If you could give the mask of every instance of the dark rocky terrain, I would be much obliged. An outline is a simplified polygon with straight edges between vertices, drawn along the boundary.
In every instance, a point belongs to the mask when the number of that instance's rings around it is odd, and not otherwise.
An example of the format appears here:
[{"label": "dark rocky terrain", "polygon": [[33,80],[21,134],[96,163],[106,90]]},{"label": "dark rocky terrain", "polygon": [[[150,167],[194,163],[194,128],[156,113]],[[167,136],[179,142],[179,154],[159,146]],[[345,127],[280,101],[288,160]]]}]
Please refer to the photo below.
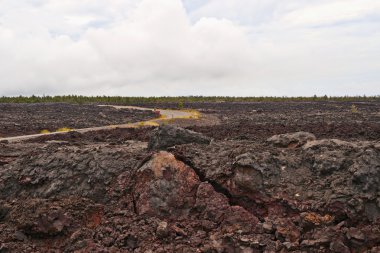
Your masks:
[{"label": "dark rocky terrain", "polygon": [[65,103],[27,104],[4,104],[0,103],[0,137],[8,137],[29,134],[35,134],[39,133],[43,130],[54,131],[61,128],[68,128],[75,129],[120,124],[141,121],[157,117],[154,113],[149,111],[144,111],[124,109],[117,109],[110,107],[100,107],[96,105],[78,105]]},{"label": "dark rocky terrain", "polygon": [[[271,252],[380,252],[380,103],[357,104],[358,113],[351,112],[351,103],[297,103],[223,104],[192,104],[205,114],[219,119],[221,124],[186,124],[187,128],[202,133],[205,137],[179,129],[161,131],[153,128],[103,130],[81,134],[75,132],[54,136],[46,136],[20,143],[0,143],[0,252]],[[210,143],[206,142],[208,136],[214,139]],[[186,123],[178,121],[173,123],[179,125]]]}]

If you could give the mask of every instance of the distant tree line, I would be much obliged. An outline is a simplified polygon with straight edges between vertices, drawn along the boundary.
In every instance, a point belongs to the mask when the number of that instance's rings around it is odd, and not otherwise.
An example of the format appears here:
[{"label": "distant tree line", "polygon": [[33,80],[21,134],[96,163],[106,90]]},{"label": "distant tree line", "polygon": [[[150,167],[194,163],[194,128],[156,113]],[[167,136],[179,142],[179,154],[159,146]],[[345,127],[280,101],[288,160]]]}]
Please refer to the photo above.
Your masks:
[{"label": "distant tree line", "polygon": [[298,97],[239,97],[207,96],[191,96],[169,97],[133,97],[111,96],[83,96],[77,95],[55,96],[37,96],[34,95],[30,96],[24,96],[8,97],[4,96],[0,97],[0,103],[50,103],[55,102],[76,103],[81,104],[88,103],[117,104],[126,105],[130,104],[153,103],[179,103],[204,102],[293,102],[298,102],[327,101],[345,101],[349,102],[372,101],[380,101],[380,96],[347,96],[333,97],[325,95],[326,96]]}]

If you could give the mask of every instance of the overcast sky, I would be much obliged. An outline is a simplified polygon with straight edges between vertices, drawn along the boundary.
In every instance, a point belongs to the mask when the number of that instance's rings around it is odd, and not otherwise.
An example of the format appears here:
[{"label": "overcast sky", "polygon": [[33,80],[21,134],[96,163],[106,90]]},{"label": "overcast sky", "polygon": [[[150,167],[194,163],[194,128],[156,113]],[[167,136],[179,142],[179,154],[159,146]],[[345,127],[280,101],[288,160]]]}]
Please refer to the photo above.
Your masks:
[{"label": "overcast sky", "polygon": [[196,95],[269,96],[354,95],[380,95],[380,0],[174,0],[0,0],[0,95],[51,95],[72,94],[95,95],[148,96]]}]

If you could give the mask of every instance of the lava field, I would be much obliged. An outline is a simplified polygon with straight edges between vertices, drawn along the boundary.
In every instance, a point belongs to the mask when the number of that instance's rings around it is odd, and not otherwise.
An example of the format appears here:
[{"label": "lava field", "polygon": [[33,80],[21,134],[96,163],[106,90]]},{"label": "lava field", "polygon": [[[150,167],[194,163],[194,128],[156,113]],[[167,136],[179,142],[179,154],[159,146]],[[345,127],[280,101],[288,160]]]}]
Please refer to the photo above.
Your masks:
[{"label": "lava field", "polygon": [[[85,133],[69,132],[64,134],[43,136],[20,142],[0,141],[0,252],[133,252],[140,253],[171,252],[244,253],[267,252],[380,252],[380,102],[280,102],[266,103],[189,103],[184,106],[201,111],[202,117],[198,120],[172,120],[158,127],[148,127],[94,131]],[[48,104],[0,104],[0,133],[2,137],[35,133],[43,129],[55,129],[61,127],[77,128],[140,121],[155,117],[151,113],[131,110],[121,111],[90,105]],[[158,108],[176,108],[173,104],[141,105]],[[352,104],[356,105],[357,111],[352,111]]]}]

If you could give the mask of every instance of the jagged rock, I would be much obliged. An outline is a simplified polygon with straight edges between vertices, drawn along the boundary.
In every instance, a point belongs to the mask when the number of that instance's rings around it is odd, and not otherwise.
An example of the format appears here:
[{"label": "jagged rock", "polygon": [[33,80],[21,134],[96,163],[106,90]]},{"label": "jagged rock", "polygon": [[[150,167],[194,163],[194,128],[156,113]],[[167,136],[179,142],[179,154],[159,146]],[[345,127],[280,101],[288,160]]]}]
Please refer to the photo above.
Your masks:
[{"label": "jagged rock", "polygon": [[36,237],[47,236],[53,236],[62,233],[69,223],[69,219],[65,213],[65,211],[59,206],[47,206],[47,204],[38,200],[30,203],[25,207],[20,207],[23,208],[22,214],[19,209],[14,209],[11,215],[12,217],[18,225],[18,228],[22,230],[26,234]]},{"label": "jagged rock", "polygon": [[181,228],[175,225],[173,225],[172,224],[171,229],[176,235],[183,236],[187,236],[187,233]]},{"label": "jagged rock", "polygon": [[327,245],[332,241],[328,238],[323,237],[315,240],[304,240],[301,242],[301,246],[308,247],[314,247],[322,245]]},{"label": "jagged rock", "polygon": [[90,228],[94,228],[100,224],[102,217],[103,210],[102,206],[95,204],[88,199],[73,197],[53,200],[43,199],[29,199],[21,201],[13,205],[7,217],[7,221],[11,221],[21,232],[33,238],[44,238],[58,236],[66,233],[71,228],[74,226],[83,225]]},{"label": "jagged rock", "polygon": [[0,222],[6,217],[10,209],[10,207],[9,206],[1,205],[0,203]]},{"label": "jagged rock", "polygon": [[340,240],[336,240],[336,241],[331,242],[330,246],[330,250],[333,252],[340,253],[349,253],[351,252],[349,248]]},{"label": "jagged rock", "polygon": [[285,249],[293,251],[295,250],[299,247],[299,243],[284,242],[283,245],[287,248]]},{"label": "jagged rock", "polygon": [[313,134],[306,132],[296,132],[294,133],[289,133],[277,135],[275,135],[266,140],[270,143],[271,143],[276,146],[281,147],[292,148],[299,147],[303,145],[309,141],[313,141],[317,139],[316,138]]},{"label": "jagged rock", "polygon": [[371,253],[376,253],[380,252],[380,246],[375,246],[377,247],[374,247],[367,252]]},{"label": "jagged rock", "polygon": [[191,208],[195,202],[195,192],[200,182],[199,178],[192,168],[189,167],[182,162],[177,160],[172,154],[162,151],[150,157],[152,158],[144,164],[138,169],[136,177],[137,178],[133,193],[135,195],[136,207],[138,214],[147,214],[158,217],[165,216],[172,216],[176,217],[180,216],[187,215]]},{"label": "jagged rock", "polygon": [[224,195],[220,193],[215,192],[212,186],[208,183],[205,182],[200,184],[197,190],[195,208],[201,213],[200,217],[206,220],[210,220],[217,223],[223,222],[222,221],[224,214],[229,207],[228,202],[228,198]]},{"label": "jagged rock", "polygon": [[273,224],[270,222],[264,222],[262,225],[263,228],[266,233],[272,233],[274,230]]},{"label": "jagged rock", "polygon": [[313,171],[321,175],[327,176],[339,170],[346,169],[350,162],[344,155],[344,151],[340,150],[334,151],[336,150],[332,151],[327,151],[322,153],[318,153],[312,154],[314,162],[312,167]]},{"label": "jagged rock", "polygon": [[298,228],[291,222],[288,221],[281,224],[280,224],[276,227],[276,231],[275,234],[276,238],[280,240],[284,240],[290,242],[296,242],[299,240],[300,236],[300,232]]},{"label": "jagged rock", "polygon": [[13,239],[19,241],[27,241],[28,239],[26,235],[20,231],[16,231],[13,235]]},{"label": "jagged rock", "polygon": [[263,180],[262,169],[256,161],[256,159],[253,154],[249,153],[245,153],[237,157],[234,164],[235,170],[234,182],[238,187],[252,191],[257,191],[263,188]]},{"label": "jagged rock", "polygon": [[[118,147],[100,147],[96,149],[92,147],[62,147],[58,145],[49,145],[49,150],[36,149],[36,155],[30,156],[24,156],[14,162],[12,167],[5,167],[0,173],[0,182],[4,182],[0,187],[0,199],[4,200],[15,198],[47,198],[56,197],[79,196],[91,199],[98,202],[106,202],[110,199],[110,194],[106,194],[108,185],[115,177],[125,173],[130,173],[126,169],[134,166],[136,162],[136,153],[141,152],[146,149],[146,144],[138,142],[128,144],[128,150]],[[121,188],[114,194],[120,194]]]},{"label": "jagged rock", "polygon": [[[200,213],[199,219],[207,221],[208,220],[220,224],[220,227],[224,234],[241,233],[250,233],[247,231],[253,231],[259,222],[257,217],[240,206],[232,206],[229,204],[229,200],[225,195],[215,191],[212,185],[206,182],[202,182],[197,189],[195,209]],[[230,247],[231,242],[225,241],[221,234],[219,239],[217,235],[213,235],[214,244],[214,248],[223,248],[225,249]],[[212,230],[212,226],[206,225],[211,223],[205,223],[204,231]]]},{"label": "jagged rock", "polygon": [[168,223],[164,221],[161,222],[160,221],[157,227],[156,232],[156,233],[158,237],[163,238],[167,236],[168,236],[169,232],[168,227]]},{"label": "jagged rock", "polygon": [[353,175],[353,183],[359,187],[365,192],[372,193],[376,196],[376,194],[380,189],[380,160],[379,151],[375,151],[374,149],[366,149],[363,153],[359,158],[355,160],[354,164],[350,167],[350,171]]},{"label": "jagged rock", "polygon": [[164,150],[170,147],[177,145],[192,143],[209,144],[211,140],[210,138],[198,133],[178,127],[167,125],[162,125],[153,131],[148,145],[148,149],[153,150]]},{"label": "jagged rock", "polygon": [[232,181],[234,187],[236,186],[241,190],[251,192],[257,192],[263,189],[265,183],[269,182],[274,183],[277,179],[279,174],[279,170],[274,166],[262,161],[264,157],[264,159],[270,159],[270,154],[265,154],[260,157],[258,157],[251,153],[245,153],[236,157],[233,166],[235,174]]},{"label": "jagged rock", "polygon": [[366,238],[363,232],[356,228],[351,228],[347,231],[346,235],[349,240],[352,239],[354,239],[360,241],[364,241]]},{"label": "jagged rock", "polygon": [[353,148],[358,147],[358,145],[354,143],[341,140],[337,139],[324,139],[322,140],[312,140],[307,142],[303,147],[303,149],[307,150],[308,149],[319,149],[325,147],[329,147],[339,149]]},{"label": "jagged rock", "polygon": [[[276,116],[268,119],[266,115],[252,114],[235,121],[233,114],[234,106],[228,110],[229,123],[217,126],[198,126],[191,129],[216,138],[210,145],[190,144],[176,146],[170,149],[174,156],[154,155],[147,147],[148,135],[154,128],[134,129],[130,131],[112,130],[82,134],[73,133],[20,143],[0,144],[0,251],[17,252],[156,252],[246,252],[379,252],[380,238],[379,220],[380,214],[379,176],[380,152],[377,118],[379,105],[373,108],[367,107],[361,110],[376,111],[373,117],[364,118],[360,115],[349,115],[350,122],[365,121],[371,124],[356,123],[347,127],[346,121],[342,121],[340,126],[330,124],[331,117],[323,112],[319,117],[327,122],[306,122],[292,118],[289,125],[284,124],[283,118],[289,116],[276,110]],[[262,141],[277,133],[285,133],[296,129],[304,129],[326,139],[307,142],[300,148],[278,148]],[[311,113],[301,118],[314,118],[316,114]],[[59,217],[63,214],[67,219],[66,223]],[[342,115],[343,108],[333,117]],[[269,114],[271,109],[264,107]],[[38,224],[42,220],[46,225]]]},{"label": "jagged rock", "polygon": [[132,249],[136,249],[138,246],[138,238],[134,237],[136,236],[131,235],[127,235],[125,239],[125,246],[126,244],[127,248]]},{"label": "jagged rock", "polygon": [[368,219],[372,221],[375,221],[380,218],[380,203],[377,203],[377,204],[373,202],[366,202],[364,205],[364,212]]}]

